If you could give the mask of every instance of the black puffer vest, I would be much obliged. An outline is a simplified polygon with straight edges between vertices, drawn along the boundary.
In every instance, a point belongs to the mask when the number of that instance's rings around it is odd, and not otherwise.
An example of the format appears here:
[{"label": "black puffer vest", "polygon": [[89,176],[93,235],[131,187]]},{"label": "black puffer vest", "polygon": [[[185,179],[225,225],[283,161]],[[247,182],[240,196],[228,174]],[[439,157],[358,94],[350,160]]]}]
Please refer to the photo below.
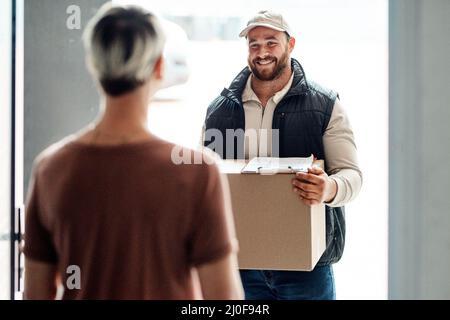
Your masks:
[{"label": "black puffer vest", "polygon": [[[289,91],[276,107],[273,118],[272,129],[279,129],[279,157],[307,157],[313,154],[319,159],[325,159],[323,140],[323,136],[330,119],[337,94],[307,80],[302,67],[297,60],[291,58],[294,75],[293,83]],[[242,94],[251,72],[247,66],[233,81],[228,89],[224,89],[219,97],[214,100],[208,108],[205,123],[205,130],[214,129],[219,130],[224,138],[223,150],[212,150],[226,158],[225,146],[229,145],[226,140],[226,129],[245,130],[245,117],[242,99]],[[319,266],[335,263],[340,259],[343,253],[345,241],[345,228],[344,207],[334,208],[326,206],[326,249],[319,262]],[[242,154],[237,151],[243,149],[243,140],[235,138],[233,158],[241,158]],[[210,146],[212,141],[204,141],[204,146]]]}]

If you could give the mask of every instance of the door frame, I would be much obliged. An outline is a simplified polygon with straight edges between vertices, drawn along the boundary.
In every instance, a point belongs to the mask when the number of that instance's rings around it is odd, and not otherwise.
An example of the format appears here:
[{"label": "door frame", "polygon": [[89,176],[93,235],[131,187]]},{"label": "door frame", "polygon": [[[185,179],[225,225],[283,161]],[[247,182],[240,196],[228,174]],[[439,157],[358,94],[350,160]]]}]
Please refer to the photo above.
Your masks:
[{"label": "door frame", "polygon": [[10,237],[10,300],[21,299],[22,288],[23,260],[20,247],[23,239],[22,235],[24,228],[23,161],[23,95],[24,74],[23,72],[24,30],[24,0],[11,0],[11,89],[11,114],[10,119],[11,123],[10,158]]},{"label": "door frame", "polygon": [[10,190],[10,299],[15,300],[16,284],[16,255],[17,251],[16,244],[17,244],[16,237],[16,210],[15,206],[16,200],[16,174],[15,176],[16,170],[16,116],[16,43],[17,38],[16,35],[16,7],[17,3],[16,0],[12,0],[11,25],[11,72],[11,149],[10,160],[11,172],[10,181],[11,185]]}]

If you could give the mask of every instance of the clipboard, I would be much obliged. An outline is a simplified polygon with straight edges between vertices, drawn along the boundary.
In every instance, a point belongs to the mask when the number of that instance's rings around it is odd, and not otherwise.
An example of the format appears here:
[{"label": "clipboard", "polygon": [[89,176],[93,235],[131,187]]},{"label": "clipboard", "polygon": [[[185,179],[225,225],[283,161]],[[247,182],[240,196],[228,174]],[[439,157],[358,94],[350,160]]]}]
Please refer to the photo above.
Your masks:
[{"label": "clipboard", "polygon": [[256,157],[250,160],[242,169],[241,173],[246,174],[253,174],[270,175],[286,173],[289,174],[293,174],[299,172],[308,172],[308,168],[312,167],[314,162],[314,157],[312,154],[310,157],[302,158],[299,157],[295,158],[287,158],[265,157]]}]

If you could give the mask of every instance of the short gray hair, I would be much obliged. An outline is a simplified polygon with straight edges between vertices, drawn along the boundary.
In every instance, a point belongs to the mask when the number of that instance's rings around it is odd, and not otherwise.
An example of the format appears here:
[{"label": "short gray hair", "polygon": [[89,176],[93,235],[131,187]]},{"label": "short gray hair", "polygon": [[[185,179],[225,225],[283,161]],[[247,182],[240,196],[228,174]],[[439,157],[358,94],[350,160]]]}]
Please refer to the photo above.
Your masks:
[{"label": "short gray hair", "polygon": [[165,36],[159,21],[154,15],[137,6],[120,6],[105,4],[91,20],[86,27],[83,37],[89,69],[108,95],[117,96],[129,92],[145,83],[151,76],[157,61],[162,55],[165,42]]}]

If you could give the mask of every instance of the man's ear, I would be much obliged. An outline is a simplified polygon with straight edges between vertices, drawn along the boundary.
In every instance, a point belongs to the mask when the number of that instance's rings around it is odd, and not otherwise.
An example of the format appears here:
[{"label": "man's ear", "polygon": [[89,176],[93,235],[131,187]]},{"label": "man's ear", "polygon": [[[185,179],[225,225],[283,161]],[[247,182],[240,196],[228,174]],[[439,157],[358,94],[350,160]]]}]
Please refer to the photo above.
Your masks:
[{"label": "man's ear", "polygon": [[288,44],[290,54],[292,52],[295,47],[295,45],[296,41],[294,37],[290,37]]},{"label": "man's ear", "polygon": [[164,60],[163,56],[160,56],[157,61],[154,68],[154,75],[155,79],[160,80],[162,80],[164,76]]}]

